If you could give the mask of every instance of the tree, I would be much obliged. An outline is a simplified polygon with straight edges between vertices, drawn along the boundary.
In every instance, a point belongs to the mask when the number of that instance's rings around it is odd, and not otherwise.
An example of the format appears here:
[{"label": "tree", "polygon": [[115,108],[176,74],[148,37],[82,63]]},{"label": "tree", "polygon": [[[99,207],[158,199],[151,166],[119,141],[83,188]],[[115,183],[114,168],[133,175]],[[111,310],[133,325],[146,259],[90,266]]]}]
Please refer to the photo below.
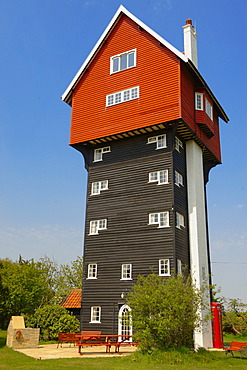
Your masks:
[{"label": "tree", "polygon": [[19,262],[13,262],[7,259],[0,260],[0,288],[1,292],[0,309],[0,324],[1,328],[5,328],[9,321],[12,315],[31,314],[39,307],[49,302],[52,298],[54,294],[47,281],[46,270],[42,268],[42,266],[37,265],[33,260],[27,261],[20,259]]},{"label": "tree", "polygon": [[190,277],[186,277],[181,275],[169,277],[166,281],[161,277],[151,273],[148,277],[139,276],[138,280],[128,298],[128,303],[132,310],[132,322],[136,337],[143,344],[144,350],[152,347],[161,348],[170,348],[186,346],[189,347],[193,346],[193,331],[200,323],[198,309],[202,303],[201,293],[197,291],[191,281]]},{"label": "tree", "polygon": [[56,281],[55,295],[53,301],[55,303],[60,303],[65,299],[72,289],[81,289],[82,287],[82,283],[83,261],[83,257],[77,257],[77,259],[73,261],[69,264],[61,265],[58,271]]},{"label": "tree", "polygon": [[71,316],[67,311],[67,310],[59,305],[46,305],[37,309],[34,315],[26,317],[26,324],[31,327],[36,328],[40,328],[40,333],[41,337],[49,340],[53,339],[57,339],[59,332],[74,333],[79,331],[79,322],[75,316]]},{"label": "tree", "polygon": [[222,299],[223,305],[223,330],[226,332],[235,334],[239,334],[239,335],[247,333],[247,304],[243,303],[240,299]]}]

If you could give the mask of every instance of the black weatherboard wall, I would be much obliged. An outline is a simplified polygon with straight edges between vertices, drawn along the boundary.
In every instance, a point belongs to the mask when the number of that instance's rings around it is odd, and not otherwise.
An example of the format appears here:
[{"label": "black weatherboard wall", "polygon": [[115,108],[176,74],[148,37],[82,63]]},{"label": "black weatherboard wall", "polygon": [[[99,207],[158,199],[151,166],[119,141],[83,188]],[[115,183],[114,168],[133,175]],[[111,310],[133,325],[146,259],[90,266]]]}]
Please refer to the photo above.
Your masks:
[{"label": "black weatherboard wall", "polygon": [[[84,252],[83,295],[82,317],[81,321],[83,330],[101,330],[102,334],[117,333],[118,329],[118,315],[119,309],[125,302],[126,295],[136,281],[138,275],[153,272],[159,274],[159,259],[170,259],[171,270],[176,271],[177,258],[181,260],[184,265],[189,265],[189,258],[185,161],[185,149],[181,148],[180,153],[175,148],[175,136],[172,129],[168,129],[149,134],[145,134],[107,143],[106,146],[110,145],[111,152],[103,154],[103,161],[93,162],[95,146],[83,146],[83,151],[88,171],[88,192]],[[155,225],[149,225],[149,213],[169,211],[169,228],[159,228]],[[168,170],[169,184],[149,183],[149,172]],[[107,230],[100,230],[98,235],[89,235],[90,220],[107,219]],[[166,133],[167,147],[163,149],[156,149],[155,143],[147,144],[149,137]],[[91,186],[92,182],[108,180],[110,189],[102,191],[100,195],[91,195]],[[121,266],[125,263],[132,263],[132,280],[121,280]],[[101,323],[90,323],[91,306],[101,306]],[[97,263],[97,279],[87,279],[87,267],[89,263]],[[178,230],[175,226],[175,211],[185,216],[185,226]],[[175,169],[183,175],[185,185],[179,187],[174,184],[174,173]]]}]

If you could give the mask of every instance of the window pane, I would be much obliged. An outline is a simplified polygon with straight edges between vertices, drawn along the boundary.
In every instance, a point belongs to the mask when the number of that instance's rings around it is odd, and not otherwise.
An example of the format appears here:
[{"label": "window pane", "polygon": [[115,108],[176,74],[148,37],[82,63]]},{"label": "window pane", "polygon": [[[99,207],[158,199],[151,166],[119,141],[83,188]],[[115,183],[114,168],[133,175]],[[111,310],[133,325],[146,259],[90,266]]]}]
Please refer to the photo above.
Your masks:
[{"label": "window pane", "polygon": [[157,148],[164,148],[166,145],[165,135],[161,135],[157,137]]},{"label": "window pane", "polygon": [[109,95],[107,98],[107,105],[113,105],[114,103],[114,95]]},{"label": "window pane", "polygon": [[115,104],[122,102],[121,101],[121,93],[116,93],[115,96]]},{"label": "window pane", "polygon": [[153,143],[155,143],[157,141],[157,137],[149,137],[148,140],[148,144]]},{"label": "window pane", "polygon": [[167,221],[168,217],[167,219],[167,212],[163,212],[158,215],[160,215],[160,219],[159,226],[167,226],[168,222]]},{"label": "window pane", "polygon": [[92,183],[92,193],[93,195],[101,193],[100,192],[100,188],[99,184],[100,186],[99,182],[96,182]]},{"label": "window pane", "polygon": [[97,234],[98,232],[98,222],[96,221],[91,221],[90,224],[90,234]]},{"label": "window pane", "polygon": [[131,99],[136,99],[138,96],[138,88],[135,88],[131,89]]},{"label": "window pane", "polygon": [[164,171],[159,171],[159,182],[160,184],[167,183],[168,181],[168,171],[166,170],[162,170]]},{"label": "window pane", "polygon": [[126,90],[125,92],[124,90],[124,96],[123,100],[126,101],[130,100],[130,90]]},{"label": "window pane", "polygon": [[115,58],[113,60],[113,72],[117,72],[119,69],[119,57]]},{"label": "window pane", "polygon": [[158,181],[158,173],[156,172],[152,172],[150,173],[149,174],[149,181],[151,182]]},{"label": "window pane", "polygon": [[127,54],[124,54],[120,56],[120,70],[123,70],[127,68]]},{"label": "window pane", "polygon": [[135,52],[132,52],[128,54],[128,67],[133,67],[134,65],[134,56]]},{"label": "window pane", "polygon": [[94,161],[98,161],[102,160],[102,150],[100,149],[95,149],[94,154]]},{"label": "window pane", "polygon": [[101,187],[100,185],[101,190],[105,190],[108,189],[108,180],[103,181],[101,183]]}]

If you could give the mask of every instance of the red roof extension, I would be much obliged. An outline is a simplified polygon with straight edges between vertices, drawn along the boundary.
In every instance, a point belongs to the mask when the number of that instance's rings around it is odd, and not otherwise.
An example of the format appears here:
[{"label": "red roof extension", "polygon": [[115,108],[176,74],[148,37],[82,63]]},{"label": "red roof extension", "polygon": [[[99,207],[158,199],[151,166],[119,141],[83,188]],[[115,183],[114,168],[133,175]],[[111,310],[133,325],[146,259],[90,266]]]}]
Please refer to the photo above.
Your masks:
[{"label": "red roof extension", "polygon": [[82,289],[73,289],[62,304],[62,307],[69,308],[81,308],[82,293]]}]

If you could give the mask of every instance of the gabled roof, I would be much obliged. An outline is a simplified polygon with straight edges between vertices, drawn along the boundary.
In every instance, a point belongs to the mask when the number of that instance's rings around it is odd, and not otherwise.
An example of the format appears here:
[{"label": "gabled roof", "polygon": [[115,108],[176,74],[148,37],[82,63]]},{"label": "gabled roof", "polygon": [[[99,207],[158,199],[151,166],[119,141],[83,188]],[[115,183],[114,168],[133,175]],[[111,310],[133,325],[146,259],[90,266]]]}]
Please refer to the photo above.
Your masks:
[{"label": "gabled roof", "polygon": [[82,293],[82,289],[72,289],[72,290],[66,298],[64,302],[62,303],[62,307],[67,308],[81,308]]},{"label": "gabled roof", "polygon": [[178,57],[184,62],[187,63],[188,66],[199,79],[203,86],[205,87],[219,110],[219,116],[228,123],[229,119],[218,101],[212,92],[199,72],[190,59],[183,53],[178,50],[162,37],[140,20],[131,13],[122,5],[120,6],[110,22],[90,53],[82,65],[69,85],[65,91],[62,95],[61,99],[67,103],[71,105],[71,99],[73,90],[79,81],[82,76],[84,72],[92,61],[102,46],[104,42],[123,13],[132,20],[139,26],[165,46]]},{"label": "gabled roof", "polygon": [[90,63],[101,47],[104,41],[122,14],[124,14],[127,16],[142,28],[150,34],[185,62],[188,62],[188,58],[163,38],[141,21],[126,9],[124,6],[120,5],[120,6],[110,22],[94,47],[84,62],[71,82],[61,97],[63,101],[69,103],[71,93],[73,89],[76,85],[89,63]]}]

